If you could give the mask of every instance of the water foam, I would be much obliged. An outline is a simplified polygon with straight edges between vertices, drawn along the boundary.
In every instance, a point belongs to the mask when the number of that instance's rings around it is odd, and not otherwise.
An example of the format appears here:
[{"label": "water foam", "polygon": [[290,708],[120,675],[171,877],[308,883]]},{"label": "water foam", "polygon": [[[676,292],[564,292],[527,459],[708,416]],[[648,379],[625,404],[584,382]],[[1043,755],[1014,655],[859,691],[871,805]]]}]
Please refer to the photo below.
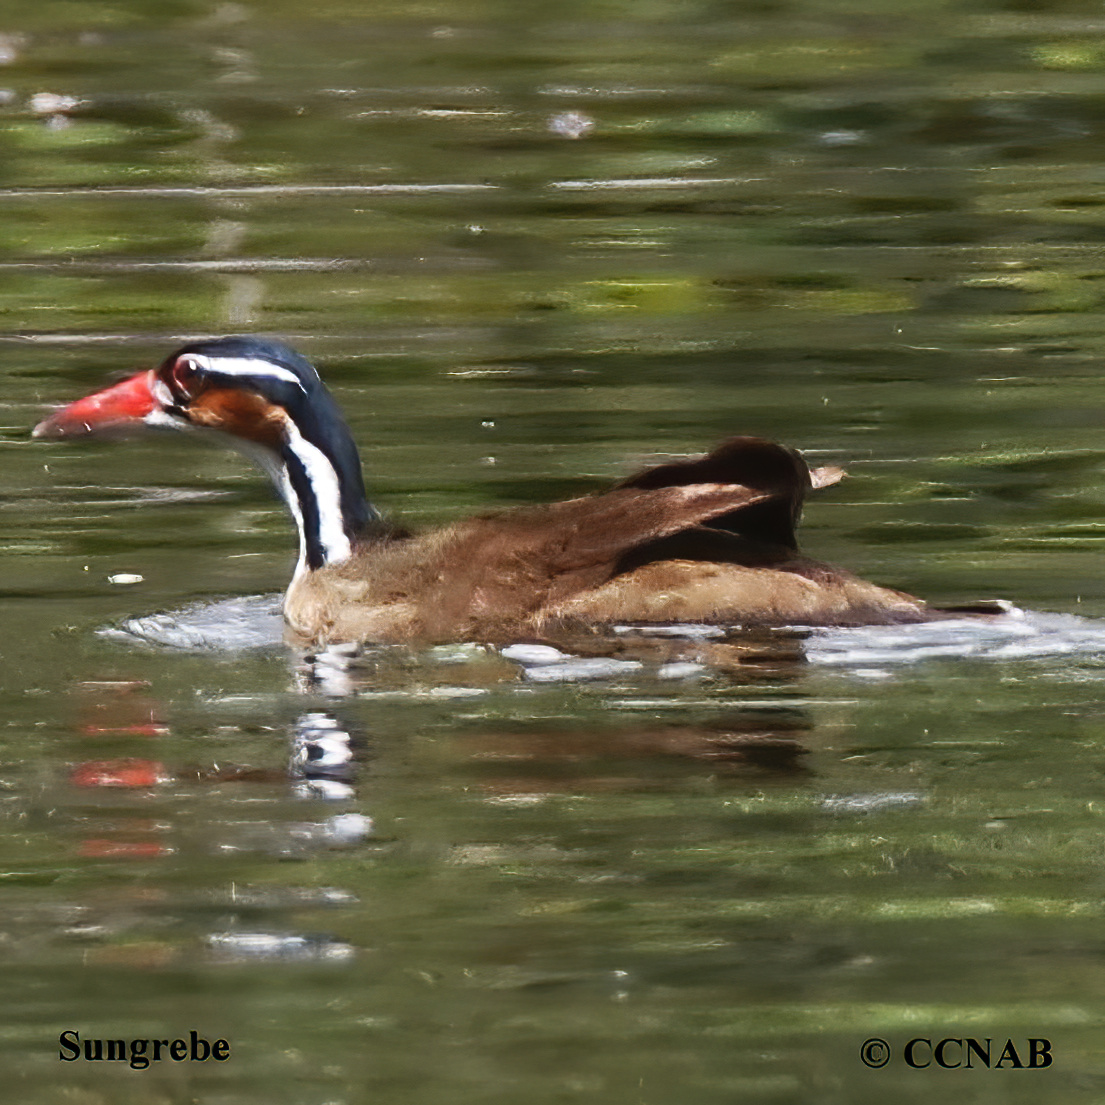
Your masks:
[{"label": "water foam", "polygon": [[936,659],[959,659],[976,658],[1005,661],[1062,656],[1105,657],[1105,620],[1085,618],[1069,614],[1042,613],[1010,607],[1002,614],[984,618],[974,617],[907,625],[812,629],[804,650],[809,663],[862,669],[877,664],[909,664]]},{"label": "water foam", "polygon": [[106,627],[98,631],[100,636],[125,643],[138,643],[185,650],[212,651],[242,651],[279,646],[283,641],[282,595],[237,597],[215,602],[199,602],[176,611],[128,618],[116,626]]}]

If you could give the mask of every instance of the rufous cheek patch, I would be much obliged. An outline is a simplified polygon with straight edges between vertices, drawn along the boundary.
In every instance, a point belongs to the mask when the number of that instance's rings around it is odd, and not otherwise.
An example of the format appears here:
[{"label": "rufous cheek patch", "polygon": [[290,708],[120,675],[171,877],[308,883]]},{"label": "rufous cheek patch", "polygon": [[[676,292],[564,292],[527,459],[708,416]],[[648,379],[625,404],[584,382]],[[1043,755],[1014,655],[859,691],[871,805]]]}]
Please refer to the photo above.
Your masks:
[{"label": "rufous cheek patch", "polygon": [[275,450],[279,449],[283,439],[283,429],[287,416],[281,407],[258,395],[232,388],[209,388],[193,400],[188,409],[188,417],[193,424],[227,432]]}]

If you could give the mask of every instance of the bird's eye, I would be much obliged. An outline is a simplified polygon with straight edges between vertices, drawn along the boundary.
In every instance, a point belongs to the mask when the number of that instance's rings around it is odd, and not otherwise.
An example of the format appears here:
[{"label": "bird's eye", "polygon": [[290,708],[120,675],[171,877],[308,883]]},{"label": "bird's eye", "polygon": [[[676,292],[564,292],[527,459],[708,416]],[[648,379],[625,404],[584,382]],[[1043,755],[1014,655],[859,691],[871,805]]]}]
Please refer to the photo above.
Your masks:
[{"label": "bird's eye", "polygon": [[191,399],[203,388],[198,367],[193,360],[188,357],[180,357],[175,362],[169,372],[169,383],[175,397],[182,399]]}]

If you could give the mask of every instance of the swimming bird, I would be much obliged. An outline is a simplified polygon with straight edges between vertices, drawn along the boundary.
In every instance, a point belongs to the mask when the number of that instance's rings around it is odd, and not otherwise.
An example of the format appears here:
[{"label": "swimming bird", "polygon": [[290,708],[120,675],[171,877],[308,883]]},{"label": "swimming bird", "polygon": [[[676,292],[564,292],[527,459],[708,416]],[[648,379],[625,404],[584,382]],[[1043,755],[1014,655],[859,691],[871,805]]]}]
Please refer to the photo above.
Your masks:
[{"label": "swimming bird", "polygon": [[35,437],[74,438],[116,428],[144,426],[214,430],[261,463],[288,507],[299,533],[299,558],[283,604],[289,640],[306,645],[353,642],[426,644],[473,640],[500,643],[549,635],[558,625],[577,629],[627,623],[704,623],[745,626],[840,626],[918,622],[944,616],[918,598],[879,586],[799,554],[794,532],[806,493],[836,483],[844,473],[834,466],[811,469],[795,450],[755,437],[733,437],[704,457],[652,467],[599,494],[479,516],[416,535],[388,522],[366,499],[359,454],[336,403],[310,362],[279,341],[249,336],[191,342],[157,365],[56,411],[34,429]]}]

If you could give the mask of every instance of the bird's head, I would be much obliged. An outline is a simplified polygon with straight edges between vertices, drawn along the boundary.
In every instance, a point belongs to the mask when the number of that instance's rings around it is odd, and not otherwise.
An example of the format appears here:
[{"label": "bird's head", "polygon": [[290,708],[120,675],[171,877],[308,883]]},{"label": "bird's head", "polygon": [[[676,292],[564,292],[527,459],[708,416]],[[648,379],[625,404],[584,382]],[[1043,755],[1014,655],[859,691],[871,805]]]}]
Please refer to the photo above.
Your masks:
[{"label": "bird's head", "polygon": [[276,341],[251,337],[233,337],[192,343],[181,347],[155,368],[141,372],[57,410],[34,429],[35,437],[71,438],[144,426],[184,429],[198,427],[217,430],[276,450],[287,433],[289,419],[307,436],[321,414],[338,414],[312,365],[288,347]]},{"label": "bird's head", "polygon": [[312,568],[348,557],[351,539],[378,516],[365,500],[358,453],[340,411],[312,365],[295,351],[274,340],[245,336],[194,342],[181,347],[156,367],[141,372],[57,410],[34,429],[34,437],[67,439],[143,427],[213,430],[225,435],[262,464],[287,502],[303,536],[304,562]]}]

